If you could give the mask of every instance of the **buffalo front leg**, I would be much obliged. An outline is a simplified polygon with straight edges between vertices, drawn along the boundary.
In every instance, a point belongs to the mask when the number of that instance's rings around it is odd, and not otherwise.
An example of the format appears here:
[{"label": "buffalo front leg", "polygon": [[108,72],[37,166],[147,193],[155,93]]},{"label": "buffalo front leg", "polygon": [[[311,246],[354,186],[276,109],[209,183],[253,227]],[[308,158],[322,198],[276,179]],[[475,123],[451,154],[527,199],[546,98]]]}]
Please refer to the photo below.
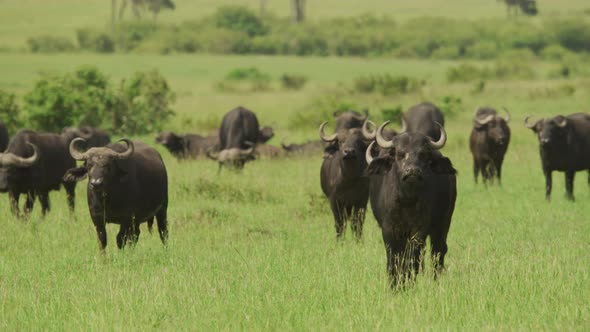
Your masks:
[{"label": "buffalo front leg", "polygon": [[344,209],[345,209],[344,205],[336,200],[332,200],[330,203],[334,218],[336,231],[337,239],[341,239],[345,229],[345,213]]},{"label": "buffalo front leg", "polygon": [[95,222],[95,228],[96,230],[99,243],[99,250],[103,253],[105,249],[107,244],[107,236],[105,224],[102,220],[99,222]]},{"label": "buffalo front leg", "polygon": [[68,182],[64,183],[64,188],[66,192],[67,197],[67,201],[69,208],[70,212],[72,213],[74,212],[75,204],[75,191],[76,183],[74,182]]},{"label": "buffalo front leg", "polygon": [[36,196],[34,192],[32,191],[31,191],[27,193],[27,197],[25,203],[24,210],[25,216],[29,216],[34,206],[35,196]]},{"label": "buffalo front leg", "polygon": [[168,235],[167,220],[167,204],[165,204],[158,212],[156,216],[157,225],[160,238],[164,246],[167,246]]},{"label": "buffalo front leg", "polygon": [[575,171],[567,171],[565,172],[566,190],[566,195],[567,199],[574,201],[573,189],[574,183]]},{"label": "buffalo front leg", "polygon": [[544,170],[544,172],[546,183],[546,200],[550,201],[550,197],[552,189],[552,171],[548,170]]},{"label": "buffalo front leg", "polygon": [[20,194],[10,191],[9,194],[9,199],[11,207],[11,210],[12,214],[18,218],[20,218],[19,201]]},{"label": "buffalo front leg", "polygon": [[387,264],[387,270],[391,287],[394,288],[399,285],[400,279],[400,275],[402,272],[400,270],[403,259],[403,255],[405,243],[394,237],[393,232],[391,225],[383,224],[382,227],[382,234],[386,252]]},{"label": "buffalo front leg", "polygon": [[445,256],[448,250],[448,247],[446,241],[446,234],[440,234],[432,235],[431,233],[431,255],[436,279],[440,273],[444,270],[444,262]]},{"label": "buffalo front leg", "polygon": [[42,211],[42,215],[44,216],[49,212],[50,208],[49,194],[46,192],[44,193],[40,193],[39,196],[39,200],[41,205]]},{"label": "buffalo front leg", "polygon": [[117,238],[117,245],[119,249],[123,249],[125,246],[128,239],[128,235],[130,231],[131,227],[131,221],[132,223],[131,219],[130,221],[123,223],[121,223],[119,233],[118,231]]},{"label": "buffalo front leg", "polygon": [[352,230],[355,235],[357,241],[360,241],[362,239],[362,235],[365,216],[365,209],[362,207],[357,207],[356,205],[353,209],[352,215],[351,226]]},{"label": "buffalo front leg", "polygon": [[477,160],[474,159],[473,165],[474,181],[477,185],[478,181],[478,177],[480,170],[480,166]]}]

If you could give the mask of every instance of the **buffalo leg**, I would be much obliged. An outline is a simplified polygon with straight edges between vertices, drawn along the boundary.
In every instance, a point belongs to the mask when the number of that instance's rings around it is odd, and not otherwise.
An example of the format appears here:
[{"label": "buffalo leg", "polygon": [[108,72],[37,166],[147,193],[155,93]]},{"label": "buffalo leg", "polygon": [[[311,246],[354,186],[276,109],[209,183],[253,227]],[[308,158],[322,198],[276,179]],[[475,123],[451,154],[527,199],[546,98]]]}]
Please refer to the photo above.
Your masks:
[{"label": "buffalo leg", "polygon": [[46,191],[45,193],[40,193],[39,195],[39,199],[42,209],[42,215],[45,216],[48,211],[49,213],[50,208],[49,195]]},{"label": "buffalo leg", "polygon": [[12,214],[16,216],[17,218],[20,217],[19,202],[19,200],[20,194],[10,191],[9,194],[9,198],[11,206],[11,210]]},{"label": "buffalo leg", "polygon": [[575,171],[566,171],[565,173],[566,187],[566,197],[570,200],[574,200],[573,189],[575,173]]},{"label": "buffalo leg", "polygon": [[140,225],[136,222],[135,218],[132,223],[130,228],[128,230],[127,236],[128,240],[132,246],[136,245],[138,241],[140,233]]},{"label": "buffalo leg", "polygon": [[474,180],[477,185],[478,182],[478,177],[480,170],[480,166],[477,160],[474,160],[473,166]]},{"label": "buffalo leg", "polygon": [[97,233],[99,244],[99,248],[102,253],[106,247],[107,243],[107,236],[105,224],[102,220],[98,223],[95,223],[95,228]]},{"label": "buffalo leg", "polygon": [[149,233],[151,234],[152,233],[152,229],[154,221],[154,217],[152,217],[147,220],[146,220]]},{"label": "buffalo leg", "polygon": [[120,225],[120,229],[118,234],[117,235],[117,245],[119,249],[123,249],[125,247],[131,227],[131,221],[126,222],[128,223],[123,223]]},{"label": "buffalo leg", "polygon": [[502,161],[500,161],[497,166],[496,169],[496,174],[499,186],[500,184],[501,186],[501,179],[502,165]]},{"label": "buffalo leg", "polygon": [[545,170],[544,172],[546,183],[546,200],[550,200],[550,197],[552,189],[552,172],[549,170]]},{"label": "buffalo leg", "polygon": [[63,184],[66,192],[67,197],[67,201],[69,208],[70,212],[74,213],[75,203],[75,189],[76,183],[74,182],[67,182]]},{"label": "buffalo leg", "polygon": [[156,217],[159,235],[162,242],[165,247],[167,244],[168,237],[167,218],[167,202],[163,207],[162,206],[156,215]]},{"label": "buffalo leg", "polygon": [[338,201],[334,200],[330,202],[334,218],[336,231],[337,235],[337,239],[341,239],[345,229],[345,214],[344,207]]},{"label": "buffalo leg", "polygon": [[387,262],[387,270],[390,281],[390,284],[392,288],[396,287],[400,280],[400,267],[402,266],[404,249],[405,245],[405,241],[401,241],[400,239],[395,239],[391,225],[384,224],[382,227],[382,234],[386,252]]},{"label": "buffalo leg", "polygon": [[446,241],[446,234],[437,234],[435,235],[431,235],[431,255],[435,273],[435,279],[444,269],[444,259],[447,252],[448,248]]},{"label": "buffalo leg", "polygon": [[24,212],[27,217],[31,212],[33,208],[35,199],[35,193],[31,191],[27,193],[27,197],[25,203]]},{"label": "buffalo leg", "polygon": [[359,207],[355,206],[353,210],[351,222],[351,226],[352,230],[356,237],[356,240],[359,241],[361,240],[365,216],[365,210],[363,207]]}]

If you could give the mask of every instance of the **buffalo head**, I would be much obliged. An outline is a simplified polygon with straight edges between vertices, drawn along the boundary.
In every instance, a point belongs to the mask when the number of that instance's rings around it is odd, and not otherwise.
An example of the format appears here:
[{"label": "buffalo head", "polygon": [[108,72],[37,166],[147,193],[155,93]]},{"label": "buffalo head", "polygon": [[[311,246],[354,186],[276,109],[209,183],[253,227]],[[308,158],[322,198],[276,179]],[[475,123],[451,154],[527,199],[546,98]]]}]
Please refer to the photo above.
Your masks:
[{"label": "buffalo head", "polygon": [[259,130],[258,139],[258,143],[265,143],[271,139],[274,135],[274,132],[272,127],[265,126]]},{"label": "buffalo head", "polygon": [[527,116],[524,121],[525,126],[530,129],[537,134],[541,147],[545,147],[553,145],[558,142],[563,142],[567,135],[566,127],[567,129],[568,122],[566,118],[560,115],[556,116],[557,117],[546,119],[542,118],[534,123],[529,123],[528,121],[531,116]]},{"label": "buffalo head", "polygon": [[220,151],[212,151],[208,150],[206,154],[210,159],[218,161],[220,166],[230,166],[239,169],[243,168],[244,164],[248,161],[255,159],[254,154],[254,148],[253,143],[250,148],[246,149],[234,148],[224,149]]},{"label": "buffalo head", "polygon": [[94,147],[84,152],[78,150],[77,144],[86,140],[80,138],[76,138],[70,143],[69,148],[70,153],[73,158],[85,162],[82,167],[68,170],[64,176],[64,181],[78,181],[83,180],[87,175],[89,179],[88,189],[95,191],[103,191],[113,183],[120,182],[121,178],[125,176],[128,171],[124,165],[118,161],[126,160],[134,154],[134,143],[128,139],[121,139],[120,142],[124,142],[127,146],[124,151],[118,152],[111,148],[107,147]]},{"label": "buffalo head", "polygon": [[477,109],[473,121],[474,125],[474,129],[479,132],[486,132],[489,139],[499,146],[507,145],[509,138],[509,130],[507,125],[510,119],[510,114],[506,108],[504,109],[507,115],[505,118],[503,118],[494,113],[483,114],[479,114]]},{"label": "buffalo head", "polygon": [[162,132],[156,137],[155,142],[161,144],[165,147],[172,153],[178,153],[183,151],[185,143],[184,137],[178,135],[172,132]]},{"label": "buffalo head", "polygon": [[388,120],[378,128],[376,134],[376,142],[381,149],[388,150],[389,153],[381,154],[377,158],[373,158],[371,154],[371,145],[367,151],[365,157],[368,163],[368,173],[382,175],[387,174],[390,170],[394,170],[394,174],[398,179],[401,191],[407,196],[415,195],[417,191],[431,176],[439,174],[455,174],[455,171],[450,162],[450,160],[442,156],[437,150],[441,149],[445,144],[447,139],[446,132],[442,126],[437,123],[440,128],[441,135],[438,141],[434,141],[430,138],[420,133],[404,133],[396,136],[390,140],[383,137],[383,129],[389,122]]},{"label": "buffalo head", "polygon": [[366,165],[364,158],[364,155],[368,144],[367,140],[363,135],[362,130],[359,129],[341,130],[337,133],[330,135],[326,135],[324,131],[327,122],[323,122],[319,129],[319,134],[322,141],[328,143],[328,145],[325,149],[325,158],[337,158],[341,164],[341,169],[355,173],[359,173],[363,171]]},{"label": "buffalo head", "polygon": [[39,158],[38,148],[33,144],[27,142],[27,146],[30,147],[30,151],[25,151],[24,154],[32,154],[28,157],[22,157],[10,152],[0,153],[0,192],[6,192],[9,188],[11,183],[18,183],[21,176],[23,176],[27,169],[31,167]]}]

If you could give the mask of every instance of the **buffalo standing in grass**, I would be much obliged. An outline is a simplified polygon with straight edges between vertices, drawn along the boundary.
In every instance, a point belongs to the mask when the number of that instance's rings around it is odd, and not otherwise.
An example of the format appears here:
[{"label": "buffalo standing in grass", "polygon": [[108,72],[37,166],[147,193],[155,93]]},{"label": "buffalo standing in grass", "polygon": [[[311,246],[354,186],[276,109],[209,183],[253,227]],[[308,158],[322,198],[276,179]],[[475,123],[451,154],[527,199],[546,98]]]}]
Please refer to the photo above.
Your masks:
[{"label": "buffalo standing in grass", "polygon": [[428,102],[423,102],[412,107],[402,115],[402,127],[401,132],[415,133],[419,133],[436,140],[440,139],[440,130],[436,123],[437,123],[444,127],[444,117],[440,109],[433,104]]},{"label": "buffalo standing in grass", "polygon": [[75,199],[75,183],[63,182],[62,178],[68,169],[75,167],[75,161],[69,156],[67,143],[64,138],[58,134],[44,133],[39,133],[29,130],[22,130],[13,137],[4,153],[0,153],[0,192],[9,192],[12,213],[20,217],[19,198],[21,194],[26,194],[26,202],[24,208],[25,216],[31,213],[35,200],[38,196],[44,216],[50,209],[49,192],[53,190],[59,190],[62,184],[65,188],[69,207],[73,212]]},{"label": "buffalo standing in grass", "polygon": [[76,145],[85,141],[79,137],[70,143],[69,150],[73,158],[77,160],[85,161],[84,166],[71,169],[64,175],[64,180],[74,183],[88,177],[87,195],[90,214],[98,236],[101,252],[107,245],[106,223],[113,223],[121,225],[117,238],[117,246],[121,249],[129,242],[135,245],[140,234],[140,224],[147,221],[150,231],[155,216],[161,240],[165,245],[168,237],[167,220],[168,192],[167,174],[165,166],[159,153],[151,147],[141,142],[133,142],[127,139],[122,139],[126,146],[119,144],[110,144],[106,147],[92,148],[85,152],[79,151]]},{"label": "buffalo standing in grass", "polygon": [[101,147],[105,146],[110,143],[110,136],[104,130],[97,128],[86,126],[78,128],[74,127],[67,127],[62,131],[62,135],[66,140],[68,145],[73,139],[78,138],[83,138],[86,142],[86,148],[97,147]]},{"label": "buffalo standing in grass", "polygon": [[219,145],[216,151],[207,152],[207,156],[219,162],[219,167],[226,166],[231,166],[238,169],[242,169],[247,161],[256,159],[253,154],[256,143],[263,143],[269,140],[274,134],[269,126],[260,130],[257,116],[251,111],[241,106],[225,114],[219,132]]},{"label": "buffalo standing in grass", "polygon": [[320,127],[320,137],[324,142],[329,143],[321,168],[320,174],[322,191],[328,199],[334,216],[337,238],[341,238],[345,230],[346,220],[351,219],[351,227],[357,239],[360,240],[362,236],[362,231],[368,199],[369,182],[364,172],[367,165],[364,156],[368,143],[359,129],[343,130],[329,136],[324,135],[324,127],[328,123],[324,122]]},{"label": "buffalo standing in grass", "polygon": [[4,152],[8,145],[9,141],[9,135],[6,127],[4,123],[0,120],[0,152]]},{"label": "buffalo standing in grass", "polygon": [[546,181],[546,199],[549,200],[552,188],[552,171],[565,171],[566,193],[567,198],[572,200],[574,199],[573,190],[575,171],[590,170],[590,115],[581,113],[577,113],[566,116],[558,116],[551,118],[541,119],[532,124],[528,122],[529,117],[526,117],[525,122],[526,127],[533,130],[537,136],[540,144],[540,153],[542,166]]},{"label": "buffalo standing in grass", "polygon": [[163,132],[155,139],[156,143],[161,144],[175,157],[180,160],[192,158],[196,158],[203,155],[208,151],[214,148],[218,142],[218,135],[208,136],[204,137],[196,134],[191,134],[179,135],[172,132]]},{"label": "buffalo standing in grass", "polygon": [[389,151],[375,158],[371,156],[371,147],[367,151],[366,158],[369,165],[367,171],[370,177],[370,198],[372,210],[381,228],[387,256],[387,266],[393,285],[410,277],[418,272],[426,239],[430,236],[432,257],[437,274],[443,269],[447,245],[446,241],[457,196],[456,183],[456,172],[449,159],[443,156],[438,150],[444,146],[447,138],[444,129],[440,127],[440,138],[436,141],[420,133],[406,133],[395,136],[391,141],[383,138],[383,129],[389,121],[379,127],[376,134],[376,141],[380,148]]},{"label": "buffalo standing in grass", "polygon": [[492,183],[495,176],[499,183],[501,183],[502,166],[505,154],[509,145],[511,133],[508,124],[510,117],[510,113],[506,110],[507,115],[505,119],[498,115],[496,109],[487,107],[477,109],[473,119],[474,126],[471,133],[470,140],[470,147],[473,157],[473,163],[474,179],[477,184],[479,172],[481,174],[485,185],[489,179]]}]

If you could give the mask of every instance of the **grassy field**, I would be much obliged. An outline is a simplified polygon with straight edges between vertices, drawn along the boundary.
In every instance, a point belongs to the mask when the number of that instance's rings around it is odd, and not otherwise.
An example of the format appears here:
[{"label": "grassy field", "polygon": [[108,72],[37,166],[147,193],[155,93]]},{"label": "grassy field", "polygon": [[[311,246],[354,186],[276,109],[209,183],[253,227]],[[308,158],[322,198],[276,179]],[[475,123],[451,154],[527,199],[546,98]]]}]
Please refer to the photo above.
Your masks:
[{"label": "grassy field", "polygon": [[[448,240],[447,272],[435,282],[429,269],[417,277],[415,285],[395,294],[388,288],[382,235],[372,214],[368,212],[363,241],[356,244],[349,231],[342,243],[336,243],[332,215],[318,185],[321,156],[297,159],[261,160],[248,164],[242,173],[224,172],[218,176],[216,163],[208,160],[178,162],[159,146],[168,170],[170,198],[169,217],[170,245],[164,250],[157,234],[150,235],[144,225],[137,247],[120,251],[115,246],[116,226],[107,226],[108,244],[105,256],[99,254],[95,231],[88,214],[85,182],[78,184],[75,216],[68,214],[64,192],[51,193],[52,210],[46,218],[41,218],[38,201],[28,223],[11,217],[7,196],[0,197],[0,331],[57,330],[329,330],[588,330],[590,326],[590,222],[590,193],[586,173],[579,173],[575,183],[576,202],[566,201],[563,173],[555,173],[552,201],[546,203],[536,137],[521,124],[527,113],[538,117],[588,111],[590,79],[546,79],[560,64],[535,62],[536,80],[488,81],[483,92],[473,93],[474,83],[446,84],[445,73],[454,62],[387,59],[184,55],[99,55],[82,53],[51,55],[0,53],[0,88],[21,96],[31,89],[40,72],[64,73],[91,63],[117,81],[139,70],[158,69],[168,80],[177,95],[176,116],[165,128],[183,132],[208,132],[207,123],[219,121],[224,113],[239,104],[255,110],[262,125],[273,125],[277,136],[269,143],[277,145],[283,136],[294,142],[318,138],[316,125],[294,129],[290,122],[295,113],[307,111],[312,100],[349,84],[360,75],[388,73],[427,80],[420,92],[392,97],[370,95],[361,98],[378,118],[377,106],[410,106],[426,99],[439,103],[446,96],[457,96],[463,100],[454,117],[447,117],[448,144],[443,150],[458,170],[458,200]],[[20,48],[27,37],[48,32],[73,37],[75,27],[108,25],[110,0],[5,0],[0,3],[0,47]],[[424,0],[393,4],[384,0],[309,0],[309,17],[314,19],[355,15],[364,12],[393,15],[398,20],[433,14],[450,17],[504,17],[506,7],[493,0]],[[506,106],[512,111],[512,139],[505,162],[502,187],[484,187],[473,183],[468,143],[473,111],[478,105]],[[222,93],[213,87],[233,68],[253,66],[272,76],[275,85],[271,91],[254,93]],[[179,10],[161,15],[162,22],[178,22],[212,13],[221,4],[237,3],[229,0],[175,0]],[[584,0],[555,1],[538,0],[541,17],[581,15],[590,5]],[[284,72],[306,75],[310,80],[302,91],[283,91],[276,84]],[[289,15],[288,1],[269,1],[269,10],[281,16]],[[565,84],[576,88],[572,95],[559,93]],[[258,0],[245,0],[238,3],[257,8]],[[153,144],[153,135],[138,138]]]},{"label": "grassy field", "polygon": [[[7,197],[0,204],[3,229],[0,244],[0,330],[110,330],[137,329],[230,330],[243,329],[330,330],[519,329],[584,330],[589,327],[590,257],[589,192],[585,173],[578,176],[575,189],[576,202],[565,201],[563,174],[555,174],[553,202],[544,202],[544,185],[535,136],[521,125],[525,114],[546,115],[583,111],[589,95],[587,80],[570,81],[552,80],[491,82],[482,94],[469,94],[470,84],[444,84],[444,71],[453,63],[391,60],[188,56],[0,55],[0,87],[21,94],[31,87],[38,71],[66,72],[81,64],[94,64],[116,79],[155,66],[169,79],[178,96],[176,107],[179,114],[169,127],[189,131],[187,120],[219,116],[239,103],[256,110],[262,123],[274,125],[278,135],[273,144],[286,135],[294,140],[316,138],[316,129],[289,130],[289,116],[304,109],[310,98],[341,82],[349,82],[359,74],[386,72],[428,78],[430,83],[419,93],[391,99],[391,103],[407,106],[424,99],[437,101],[446,94],[462,96],[464,110],[448,120],[449,143],[444,149],[459,171],[459,195],[449,239],[446,274],[435,283],[430,270],[418,277],[416,285],[394,295],[387,287],[384,250],[379,229],[371,213],[366,219],[364,240],[358,245],[349,236],[337,245],[331,214],[318,186],[321,158],[253,161],[241,174],[225,172],[218,176],[216,164],[207,160],[179,163],[162,150],[170,178],[170,247],[164,251],[158,238],[144,229],[136,249],[118,251],[114,242],[117,227],[108,226],[109,243],[106,255],[98,255],[96,237],[85,202],[85,182],[79,186],[75,217],[68,216],[63,192],[52,194],[53,211],[43,220],[37,206],[28,224],[10,216]],[[472,110],[479,104],[505,105],[511,108],[513,137],[505,164],[503,188],[474,186],[468,144]],[[276,77],[286,70],[309,75],[310,84],[300,92],[275,91],[249,94],[219,93],[211,87],[232,68],[252,65]],[[576,94],[566,97],[539,96],[531,93],[567,83],[577,86]],[[552,64],[538,64],[540,73]]]}]

